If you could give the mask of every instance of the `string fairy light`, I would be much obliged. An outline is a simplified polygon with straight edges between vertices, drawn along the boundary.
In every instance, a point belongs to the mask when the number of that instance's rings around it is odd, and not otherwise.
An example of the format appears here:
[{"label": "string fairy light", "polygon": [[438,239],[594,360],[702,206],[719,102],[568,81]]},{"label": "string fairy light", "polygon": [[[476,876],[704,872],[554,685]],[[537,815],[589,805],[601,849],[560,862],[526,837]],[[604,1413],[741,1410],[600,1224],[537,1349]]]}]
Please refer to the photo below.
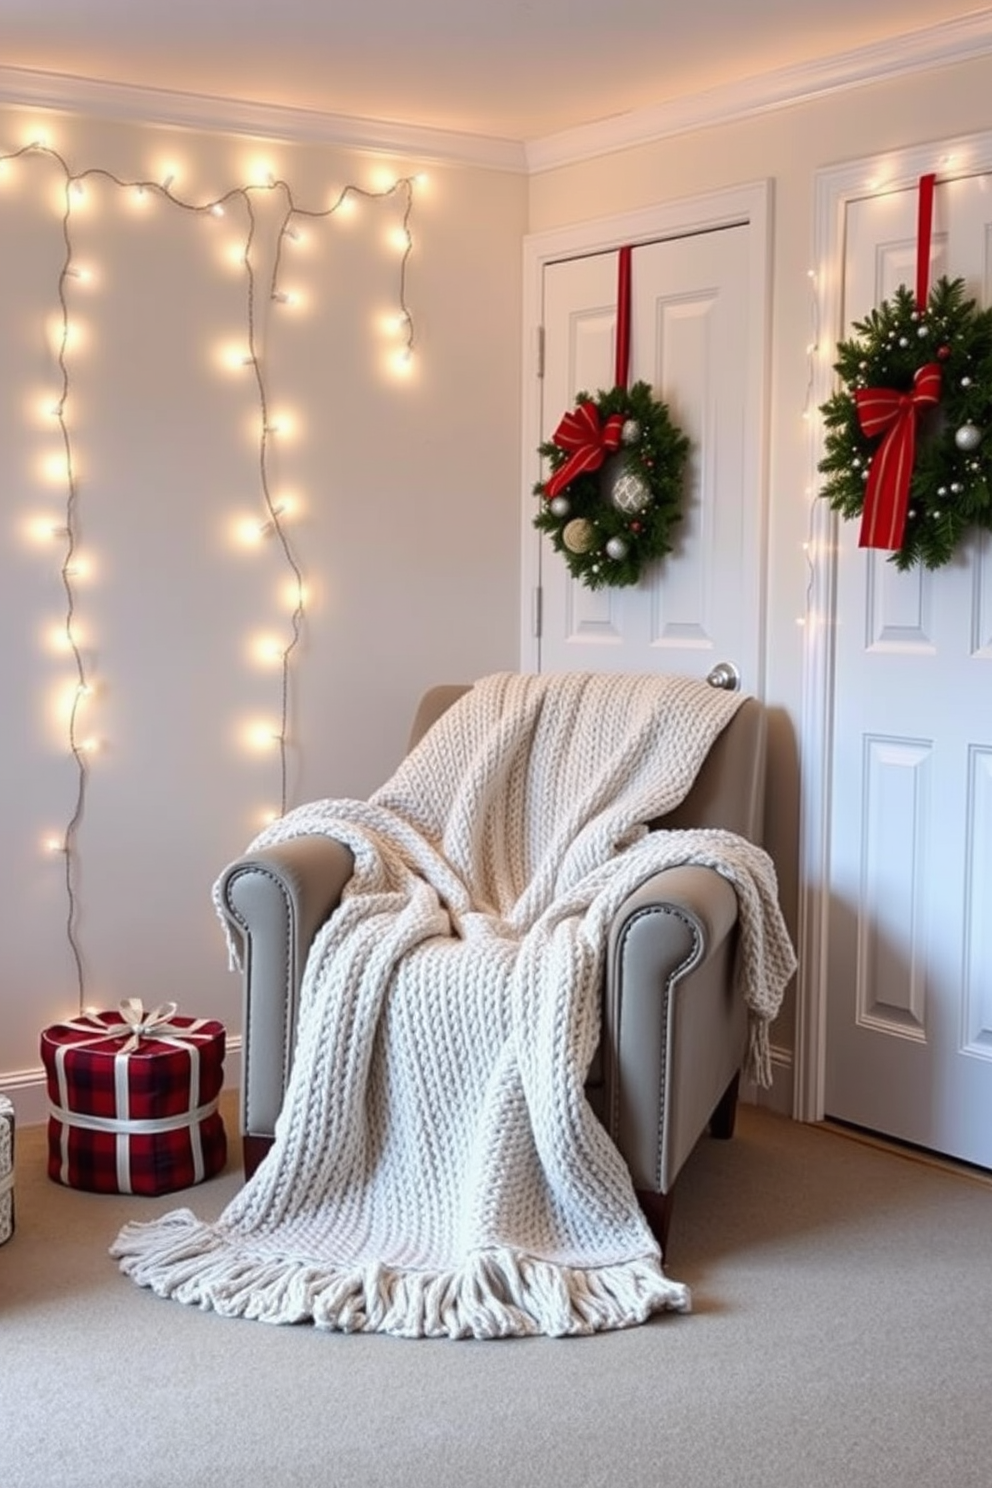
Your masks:
[{"label": "string fairy light", "polygon": [[808,429],[809,484],[806,489],[806,536],[801,545],[806,569],[806,579],[803,615],[797,616],[797,624],[813,635],[822,616],[817,603],[822,604],[824,590],[832,581],[827,570],[837,552],[836,519],[820,495],[818,461],[822,448],[821,401],[827,397],[830,369],[823,356],[821,293],[822,269],[808,269],[810,337],[806,347],[807,378],[802,415]]},{"label": "string fairy light", "polygon": [[270,412],[270,394],[257,329],[258,286],[253,254],[258,226],[254,195],[280,193],[283,203],[268,287],[268,299],[276,306],[300,310],[303,297],[280,283],[284,243],[303,241],[302,222],[347,216],[358,200],[385,200],[396,197],[403,203],[402,221],[394,236],[400,252],[396,323],[403,340],[400,356],[407,365],[414,352],[414,324],[407,298],[408,263],[414,246],[410,229],[416,176],[403,176],[370,190],[352,183],[341,189],[329,207],[311,208],[298,203],[289,184],[266,166],[257,167],[253,179],[203,203],[186,200],[174,191],[179,169],[170,163],[159,178],[128,180],[101,166],[74,172],[66,158],[39,135],[20,147],[0,154],[0,174],[23,157],[42,158],[56,165],[62,173],[61,229],[64,251],[57,284],[58,310],[54,327],[54,348],[60,386],[49,412],[58,428],[63,453],[48,475],[65,489],[64,515],[57,521],[41,517],[32,525],[64,543],[60,573],[65,612],[59,629],[74,672],[67,714],[68,747],[76,770],[75,796],[64,831],[46,838],[45,848],[63,858],[66,902],[66,935],[73,962],[80,1013],[87,1005],[84,964],[79,935],[78,835],[86,804],[91,757],[100,749],[99,737],[82,729],[85,705],[95,693],[87,668],[78,624],[76,584],[85,571],[79,551],[79,480],[71,420],[70,352],[79,344],[79,326],[70,317],[69,285],[86,285],[93,277],[93,268],[76,262],[71,228],[73,215],[89,205],[88,183],[101,180],[118,188],[136,208],[146,209],[158,198],[181,211],[218,220],[226,219],[233,203],[242,205],[247,224],[244,241],[231,254],[245,278],[246,338],[242,349],[227,348],[222,357],[227,368],[250,370],[255,382],[258,413],[258,464],[263,520],[255,524],[257,535],[276,539],[288,570],[291,611],[287,638],[265,637],[263,664],[277,666],[281,677],[278,724],[255,726],[248,747],[277,746],[280,765],[280,807],[265,814],[268,821],[287,812],[289,728],[292,662],[302,637],[306,614],[306,587],[303,570],[287,534],[286,521],[293,511],[293,501],[273,496],[270,480],[270,444],[275,436],[285,437],[292,420]]},{"label": "string fairy light", "polygon": [[[817,358],[820,350],[821,318],[816,270],[811,268],[807,272],[809,288],[809,310],[810,338],[806,346],[807,377],[802,417],[808,422],[812,421],[817,371]],[[803,548],[807,571],[804,612],[798,623],[804,626],[809,622],[812,607],[816,573],[814,558],[814,531],[817,495],[814,482],[811,481],[807,494],[807,533]]]}]

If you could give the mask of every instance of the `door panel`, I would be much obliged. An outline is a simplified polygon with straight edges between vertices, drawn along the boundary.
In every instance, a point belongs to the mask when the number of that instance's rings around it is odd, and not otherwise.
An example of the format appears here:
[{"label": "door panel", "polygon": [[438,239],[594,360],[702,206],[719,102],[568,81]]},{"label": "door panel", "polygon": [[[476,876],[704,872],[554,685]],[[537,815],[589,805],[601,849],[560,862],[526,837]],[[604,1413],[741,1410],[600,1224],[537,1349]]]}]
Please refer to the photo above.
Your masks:
[{"label": "door panel", "polygon": [[[542,630],[539,656],[542,670],[675,671],[704,676],[721,659],[735,662],[747,691],[760,692],[762,608],[759,392],[754,385],[750,301],[749,226],[741,225],[636,246],[632,261],[630,382],[646,380],[691,441],[682,521],[677,525],[674,551],[645,570],[638,586],[592,592],[573,578],[547,538],[541,543]],[[611,251],[546,265],[544,272],[545,371],[542,398],[542,437],[548,439],[580,390],[594,394],[613,385],[617,254]]]},{"label": "door panel", "polygon": [[[831,803],[831,848],[825,1113],[976,1164],[992,1167],[992,899],[992,648],[988,645],[992,576],[989,538],[975,536],[946,568],[899,573],[884,552],[858,549],[858,523],[846,522],[839,535]],[[903,283],[915,283],[917,195],[913,189],[848,205],[843,322],[849,326]],[[931,274],[965,277],[970,294],[988,301],[992,205],[987,177],[938,185]]]}]

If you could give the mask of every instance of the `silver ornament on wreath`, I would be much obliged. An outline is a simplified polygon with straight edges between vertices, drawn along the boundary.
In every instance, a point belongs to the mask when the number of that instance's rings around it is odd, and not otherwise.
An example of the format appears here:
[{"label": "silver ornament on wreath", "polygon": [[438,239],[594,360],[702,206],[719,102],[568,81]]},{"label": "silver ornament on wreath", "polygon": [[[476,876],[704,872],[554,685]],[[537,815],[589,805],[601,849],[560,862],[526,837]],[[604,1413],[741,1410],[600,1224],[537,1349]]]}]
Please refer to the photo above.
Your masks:
[{"label": "silver ornament on wreath", "polygon": [[606,553],[612,560],[621,561],[626,558],[629,550],[627,542],[621,537],[616,536],[609,538],[606,544]]},{"label": "silver ornament on wreath", "polygon": [[567,497],[563,495],[558,495],[552,499],[549,505],[551,511],[557,518],[562,518],[568,515],[571,509],[571,504]]},{"label": "silver ornament on wreath", "polygon": [[955,431],[955,444],[958,449],[968,452],[975,450],[981,441],[983,432],[976,426],[970,423],[965,423]]},{"label": "silver ornament on wreath", "polygon": [[639,513],[648,503],[651,495],[649,486],[640,475],[626,468],[623,457],[614,457],[604,466],[603,483],[609,500],[616,509],[629,515]]}]

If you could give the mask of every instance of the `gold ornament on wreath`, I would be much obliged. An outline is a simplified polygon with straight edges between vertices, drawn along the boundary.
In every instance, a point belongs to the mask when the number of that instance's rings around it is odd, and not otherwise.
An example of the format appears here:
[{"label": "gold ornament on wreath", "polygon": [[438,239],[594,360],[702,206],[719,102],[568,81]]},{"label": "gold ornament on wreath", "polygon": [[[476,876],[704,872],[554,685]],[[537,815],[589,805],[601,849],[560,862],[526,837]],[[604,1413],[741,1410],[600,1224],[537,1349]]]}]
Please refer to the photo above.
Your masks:
[{"label": "gold ornament on wreath", "polygon": [[667,406],[655,399],[647,382],[637,382],[629,388],[618,385],[593,397],[580,391],[575,408],[564,415],[552,440],[541,444],[539,452],[551,465],[551,476],[533,487],[541,503],[533,525],[550,536],[555,550],[562,554],[572,575],[592,589],[636,585],[646,564],[672,550],[671,528],[680,518],[689,441],[671,420]]}]

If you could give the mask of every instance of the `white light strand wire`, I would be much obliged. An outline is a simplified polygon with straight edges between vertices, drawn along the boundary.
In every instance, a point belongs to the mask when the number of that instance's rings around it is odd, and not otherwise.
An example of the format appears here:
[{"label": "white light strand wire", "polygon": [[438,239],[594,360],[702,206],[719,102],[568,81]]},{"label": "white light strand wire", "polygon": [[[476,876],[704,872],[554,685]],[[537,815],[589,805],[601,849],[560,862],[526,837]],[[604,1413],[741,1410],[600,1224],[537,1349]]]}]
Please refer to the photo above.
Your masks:
[{"label": "white light strand wire", "polygon": [[221,216],[230,200],[241,199],[249,219],[244,254],[249,359],[255,376],[260,415],[259,458],[260,485],[268,529],[275,534],[292,575],[295,597],[288,642],[281,650],[280,724],[276,737],[280,759],[280,814],[286,814],[288,795],[288,740],[292,658],[301,638],[305,615],[305,581],[282,520],[283,507],[273,501],[268,474],[268,445],[271,434],[268,388],[256,336],[256,279],[250,255],[257,226],[251,193],[280,190],[287,201],[274,255],[270,291],[272,301],[283,300],[278,281],[284,237],[292,234],[293,218],[331,218],[353,195],[376,201],[399,194],[404,203],[402,230],[404,238],[397,297],[406,358],[412,354],[415,341],[414,323],[407,300],[407,271],[413,243],[410,231],[414,177],[402,177],[378,192],[348,184],[330,208],[315,211],[296,204],[289,183],[270,177],[267,183],[235,187],[206,203],[184,201],[172,191],[173,175],[162,181],[125,179],[96,166],[75,174],[62,154],[39,140],[13,150],[0,153],[0,168],[27,155],[46,158],[61,167],[64,183],[64,208],[60,220],[65,252],[57,283],[61,318],[57,355],[61,390],[52,411],[58,423],[65,456],[65,546],[60,571],[65,598],[64,632],[77,676],[68,718],[68,745],[76,767],[76,792],[72,811],[57,848],[63,854],[66,901],[66,936],[73,961],[80,1013],[86,1006],[86,981],[78,928],[78,833],[84,814],[89,773],[85,743],[78,738],[79,708],[93,690],[75,628],[77,601],[73,579],[78,537],[78,485],[69,417],[71,382],[68,352],[70,325],[66,280],[76,276],[71,228],[73,194],[81,194],[88,178],[100,178],[128,191],[155,193],[185,212]]}]

